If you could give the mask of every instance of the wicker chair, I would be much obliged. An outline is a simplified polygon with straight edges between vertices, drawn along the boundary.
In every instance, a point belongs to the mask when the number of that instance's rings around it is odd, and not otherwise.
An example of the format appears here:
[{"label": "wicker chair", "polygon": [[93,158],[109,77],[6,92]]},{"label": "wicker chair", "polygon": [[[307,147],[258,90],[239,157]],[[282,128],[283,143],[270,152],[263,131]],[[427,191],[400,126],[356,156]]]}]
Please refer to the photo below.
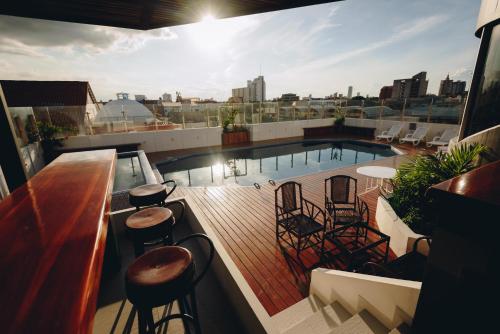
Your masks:
[{"label": "wicker chair", "polygon": [[329,178],[325,179],[325,209],[330,219],[330,229],[334,229],[336,226],[349,224],[356,221],[357,211],[356,205],[357,197],[357,179],[351,177],[346,175],[337,175]]},{"label": "wicker chair", "polygon": [[326,228],[326,220],[325,213],[320,207],[309,201],[303,198],[301,184],[291,181],[279,186],[275,191],[276,234],[277,242],[284,242],[288,246],[296,251],[297,258],[299,258],[301,251],[313,247],[320,251],[324,239],[324,235]]}]

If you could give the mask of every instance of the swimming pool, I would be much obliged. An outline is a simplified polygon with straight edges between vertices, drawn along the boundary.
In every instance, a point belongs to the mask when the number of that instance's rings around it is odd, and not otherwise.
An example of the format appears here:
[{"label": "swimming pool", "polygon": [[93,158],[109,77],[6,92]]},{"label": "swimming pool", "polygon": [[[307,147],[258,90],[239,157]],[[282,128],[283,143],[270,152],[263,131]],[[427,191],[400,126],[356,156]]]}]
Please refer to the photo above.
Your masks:
[{"label": "swimming pool", "polygon": [[139,151],[134,151],[118,153],[115,170],[115,176],[113,188],[113,193],[121,192],[148,183],[155,183],[157,182],[146,156],[144,152],[141,150]]},{"label": "swimming pool", "polygon": [[308,140],[304,141],[284,144],[232,149],[228,149],[218,152],[191,155],[182,157],[172,158],[156,165],[165,180],[172,179],[180,186],[216,186],[228,184],[251,185],[255,183],[261,184],[273,180],[279,180],[321,171],[328,170],[387,157],[395,155],[390,146],[349,140]]}]

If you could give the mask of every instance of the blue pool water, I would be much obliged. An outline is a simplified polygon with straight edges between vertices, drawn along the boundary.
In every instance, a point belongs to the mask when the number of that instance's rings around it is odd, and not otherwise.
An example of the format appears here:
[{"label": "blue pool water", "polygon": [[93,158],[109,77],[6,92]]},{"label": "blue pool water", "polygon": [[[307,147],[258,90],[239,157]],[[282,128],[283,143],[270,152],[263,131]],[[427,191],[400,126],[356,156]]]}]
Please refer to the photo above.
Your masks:
[{"label": "blue pool water", "polygon": [[390,146],[353,141],[313,140],[294,143],[224,150],[220,152],[201,154],[172,158],[156,165],[165,180],[172,179],[182,186],[215,186],[228,184],[251,185],[255,183],[263,184],[269,180],[279,180],[321,171],[328,170],[387,157],[395,155]]}]

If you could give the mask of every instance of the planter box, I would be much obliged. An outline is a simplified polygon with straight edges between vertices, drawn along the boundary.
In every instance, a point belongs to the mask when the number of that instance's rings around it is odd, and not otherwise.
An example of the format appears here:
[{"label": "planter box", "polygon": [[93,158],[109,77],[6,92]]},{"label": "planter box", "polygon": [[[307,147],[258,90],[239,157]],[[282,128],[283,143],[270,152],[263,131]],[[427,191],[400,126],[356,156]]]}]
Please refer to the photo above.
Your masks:
[{"label": "planter box", "polygon": [[[412,231],[397,215],[387,200],[382,197],[378,197],[376,212],[376,220],[379,230],[383,233],[390,236],[390,248],[398,257],[403,255],[412,250],[414,242],[416,239],[423,236]],[[426,242],[420,242],[418,251],[426,256],[430,250]]]},{"label": "planter box", "polygon": [[222,135],[222,145],[229,145],[240,144],[249,143],[250,141],[249,131],[238,131],[236,132],[223,132]]}]

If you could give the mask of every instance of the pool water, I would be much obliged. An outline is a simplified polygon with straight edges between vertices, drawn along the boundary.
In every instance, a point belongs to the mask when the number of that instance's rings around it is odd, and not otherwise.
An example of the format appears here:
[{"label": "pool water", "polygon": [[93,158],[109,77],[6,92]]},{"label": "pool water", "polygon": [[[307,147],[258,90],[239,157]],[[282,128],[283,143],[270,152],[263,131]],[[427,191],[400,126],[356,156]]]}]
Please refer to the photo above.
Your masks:
[{"label": "pool water", "polygon": [[138,156],[129,156],[125,157],[119,157],[116,164],[114,184],[113,188],[113,192],[117,192],[126,190],[145,184],[145,179],[143,171]]},{"label": "pool water", "polygon": [[390,146],[353,141],[326,141],[305,141],[285,144],[224,150],[220,152],[192,155],[183,157],[173,158],[165,162],[156,165],[165,180],[172,179],[180,186],[216,186],[228,184],[251,185],[255,183],[263,184],[269,180],[279,180],[321,171],[328,170],[379,159],[395,155]]}]

